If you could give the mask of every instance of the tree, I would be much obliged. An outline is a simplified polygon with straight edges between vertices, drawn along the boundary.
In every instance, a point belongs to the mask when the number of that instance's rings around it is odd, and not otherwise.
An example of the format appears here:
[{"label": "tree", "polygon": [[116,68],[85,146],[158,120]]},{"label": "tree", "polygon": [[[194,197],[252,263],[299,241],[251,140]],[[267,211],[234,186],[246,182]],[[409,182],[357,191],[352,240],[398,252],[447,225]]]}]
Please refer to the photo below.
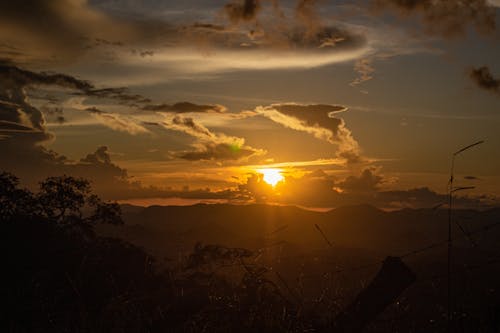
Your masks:
[{"label": "tree", "polygon": [[28,215],[32,213],[35,208],[33,204],[34,199],[32,193],[27,190],[18,188],[19,184],[19,179],[15,176],[6,172],[0,172],[0,219],[6,220],[15,215]]},{"label": "tree", "polygon": [[122,223],[120,206],[116,203],[103,202],[97,195],[92,194],[90,182],[82,178],[68,176],[50,177],[40,183],[40,191],[35,194],[28,190],[19,188],[19,178],[7,172],[0,172],[0,219],[7,220],[15,216],[41,217],[61,225],[80,226],[85,225],[89,226],[99,223],[105,223],[117,225]]},{"label": "tree", "polygon": [[63,223],[69,220],[68,217],[77,217],[82,219],[83,211],[82,211],[91,192],[90,182],[82,178],[76,178],[64,175],[59,177],[50,177],[40,183],[40,190],[37,197],[44,215],[50,219],[54,219],[58,222]]}]

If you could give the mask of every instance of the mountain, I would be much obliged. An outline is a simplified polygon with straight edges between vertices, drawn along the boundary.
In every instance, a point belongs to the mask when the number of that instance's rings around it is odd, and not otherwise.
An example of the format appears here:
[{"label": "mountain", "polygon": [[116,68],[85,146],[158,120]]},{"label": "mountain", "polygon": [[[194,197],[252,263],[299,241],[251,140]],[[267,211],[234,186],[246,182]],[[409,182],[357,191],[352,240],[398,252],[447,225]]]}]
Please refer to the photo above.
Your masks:
[{"label": "mountain", "polygon": [[[301,252],[306,252],[341,249],[361,249],[373,256],[397,255],[447,240],[448,224],[448,212],[444,209],[406,209],[387,212],[368,205],[346,206],[326,212],[315,212],[292,206],[257,205],[200,204],[191,206],[152,206],[144,208],[131,206],[123,207],[125,226],[120,228],[105,227],[101,229],[102,234],[124,238],[160,256],[174,257],[182,253],[189,252],[198,241],[207,244],[218,244],[230,247],[240,247],[255,250],[279,243]],[[453,210],[453,233],[455,247],[467,248],[480,241],[485,250],[495,245],[500,233],[500,227],[485,234],[479,232],[469,237],[461,231],[472,232],[500,220],[500,208],[485,211],[461,210]]]}]

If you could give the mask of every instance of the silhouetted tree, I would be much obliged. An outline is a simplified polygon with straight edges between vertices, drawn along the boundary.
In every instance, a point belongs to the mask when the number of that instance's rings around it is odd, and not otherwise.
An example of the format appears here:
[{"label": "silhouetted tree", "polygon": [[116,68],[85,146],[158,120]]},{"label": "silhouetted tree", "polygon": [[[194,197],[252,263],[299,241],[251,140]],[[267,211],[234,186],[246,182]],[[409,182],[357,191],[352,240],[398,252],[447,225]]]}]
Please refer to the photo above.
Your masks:
[{"label": "silhouetted tree", "polygon": [[[122,224],[120,206],[115,203],[104,203],[98,196],[91,194],[91,189],[90,182],[82,178],[77,178],[67,175],[58,177],[50,177],[40,183],[40,190],[36,197],[41,206],[41,210],[46,217],[59,223],[67,224],[86,223],[99,223]],[[88,216],[84,216],[85,209],[94,210]]]},{"label": "silhouetted tree", "polygon": [[40,190],[37,196],[43,212],[47,217],[62,223],[70,216],[77,216],[78,218],[82,218],[82,210],[89,196],[91,191],[90,183],[86,180],[69,176],[64,176],[60,177],[50,177],[40,183]]},{"label": "silhouetted tree", "polygon": [[16,215],[33,214],[35,208],[33,194],[27,190],[21,189],[19,187],[19,179],[10,173],[4,172],[0,172],[0,220],[6,220],[11,218]]},{"label": "silhouetted tree", "polygon": [[[104,202],[98,196],[92,194],[90,183],[86,180],[69,176],[51,177],[40,183],[40,189],[37,194],[19,187],[19,179],[13,175],[5,172],[0,173],[0,261],[4,265],[0,276],[0,294],[4,306],[0,312],[0,330],[9,332],[84,332],[110,331],[103,324],[114,319],[107,309],[120,303],[122,308],[138,295],[162,295],[166,301],[170,293],[161,291],[163,278],[153,270],[153,258],[137,247],[118,239],[100,237],[93,230],[97,223],[122,224],[120,205]],[[144,327],[146,331],[149,324],[141,311],[133,319],[133,326],[120,331],[141,331],[138,327]],[[142,302],[142,297],[136,306],[149,314],[155,314],[149,305]],[[115,318],[132,325],[132,319]],[[163,303],[160,301],[153,302],[155,307]],[[115,328],[117,323],[109,322]],[[103,311],[108,317],[103,317]]]}]

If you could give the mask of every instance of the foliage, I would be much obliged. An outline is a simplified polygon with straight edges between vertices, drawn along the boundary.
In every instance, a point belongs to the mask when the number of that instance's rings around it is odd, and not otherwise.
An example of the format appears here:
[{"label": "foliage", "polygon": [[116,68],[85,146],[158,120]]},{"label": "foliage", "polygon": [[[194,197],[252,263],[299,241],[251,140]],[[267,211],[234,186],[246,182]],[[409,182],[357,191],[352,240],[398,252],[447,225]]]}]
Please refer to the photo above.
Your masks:
[{"label": "foliage", "polygon": [[[6,268],[1,276],[0,289],[6,308],[0,313],[0,330],[14,332],[141,332],[260,331],[265,332],[288,331],[294,311],[275,283],[266,277],[267,269],[245,263],[256,255],[250,250],[197,243],[191,255],[184,258],[176,267],[160,270],[151,256],[141,249],[122,240],[100,237],[93,231],[97,223],[122,224],[120,206],[115,203],[105,203],[92,193],[89,181],[68,176],[51,177],[40,183],[40,189],[36,194],[19,187],[19,180],[11,174],[0,173],[1,230],[0,257]],[[237,279],[231,279],[222,272],[227,267],[235,268]]]},{"label": "foliage", "polygon": [[15,215],[26,214],[31,214],[33,211],[33,196],[31,192],[23,189],[19,189],[19,179],[10,173],[4,172],[0,172],[0,219],[8,219]]},{"label": "foliage", "polygon": [[38,193],[33,193],[26,189],[19,189],[19,179],[10,173],[2,172],[0,176],[0,220],[7,220],[15,216],[43,217],[52,222],[72,226],[105,223],[117,225],[122,223],[120,206],[116,203],[105,203],[97,196],[92,194],[90,182],[84,179],[68,176],[50,177],[40,183],[40,189]]}]

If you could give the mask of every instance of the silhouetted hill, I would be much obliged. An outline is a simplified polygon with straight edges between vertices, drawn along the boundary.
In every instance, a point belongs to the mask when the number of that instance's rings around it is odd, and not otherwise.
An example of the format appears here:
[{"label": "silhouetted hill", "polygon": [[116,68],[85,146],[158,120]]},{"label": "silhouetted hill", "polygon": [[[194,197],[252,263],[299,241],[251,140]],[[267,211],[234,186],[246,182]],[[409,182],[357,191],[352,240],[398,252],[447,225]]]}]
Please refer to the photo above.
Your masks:
[{"label": "silhouetted hill", "polygon": [[[222,244],[227,246],[257,249],[281,242],[293,247],[309,251],[330,249],[321,232],[335,247],[364,249],[370,253],[399,254],[436,242],[446,240],[448,224],[447,209],[409,209],[387,212],[368,205],[346,206],[326,212],[316,212],[290,206],[254,205],[230,205],[226,204],[214,205],[199,204],[191,206],[152,206],[145,208],[128,206],[124,211],[125,228],[116,229],[108,228],[103,233],[122,237],[142,246],[158,254],[169,256],[190,250],[196,242]],[[485,211],[457,210],[453,211],[455,245],[465,247],[470,246],[466,237],[460,230],[460,226],[467,232],[473,231],[487,224],[500,220],[500,208]],[[488,237],[479,234],[474,236],[486,245],[491,243],[494,235],[498,235],[500,230],[493,229]]]}]

